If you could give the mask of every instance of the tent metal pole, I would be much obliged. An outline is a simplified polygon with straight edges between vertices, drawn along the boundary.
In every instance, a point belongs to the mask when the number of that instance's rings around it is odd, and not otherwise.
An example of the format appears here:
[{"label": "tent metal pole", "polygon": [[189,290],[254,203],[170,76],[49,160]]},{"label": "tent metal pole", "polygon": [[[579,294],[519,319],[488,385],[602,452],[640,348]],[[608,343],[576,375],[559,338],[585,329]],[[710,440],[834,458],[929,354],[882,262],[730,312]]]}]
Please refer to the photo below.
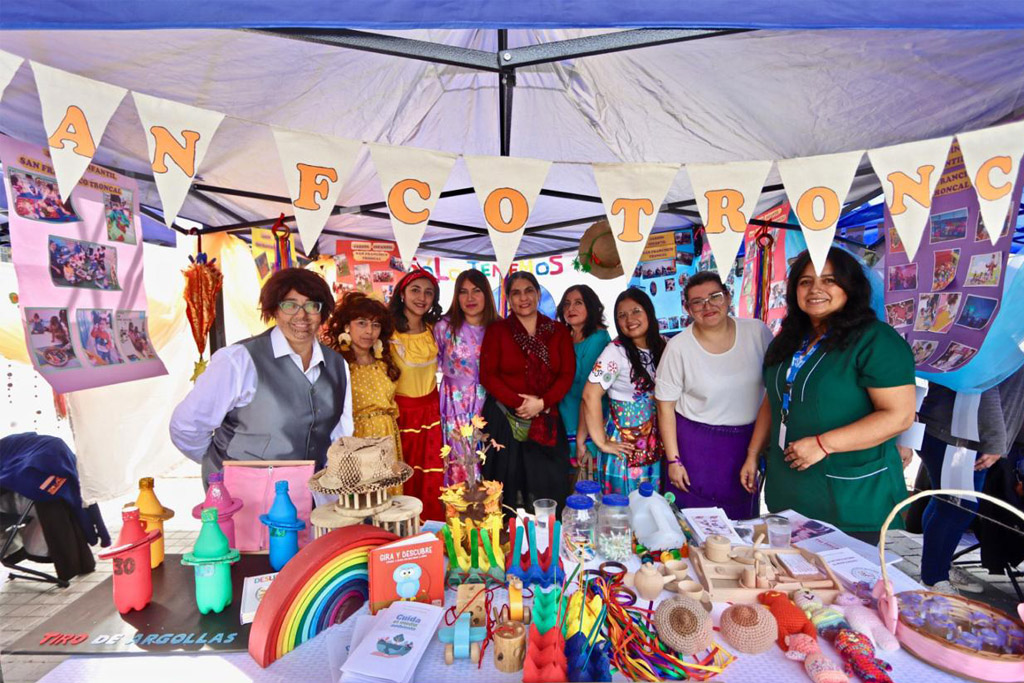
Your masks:
[{"label": "tent metal pole", "polygon": [[[510,152],[511,120],[514,88],[517,82],[514,68],[503,66],[498,76],[499,94],[499,154],[503,157],[509,156]],[[497,33],[497,39],[499,56],[499,64],[503,55],[507,55],[508,41],[508,29],[499,29]]]}]

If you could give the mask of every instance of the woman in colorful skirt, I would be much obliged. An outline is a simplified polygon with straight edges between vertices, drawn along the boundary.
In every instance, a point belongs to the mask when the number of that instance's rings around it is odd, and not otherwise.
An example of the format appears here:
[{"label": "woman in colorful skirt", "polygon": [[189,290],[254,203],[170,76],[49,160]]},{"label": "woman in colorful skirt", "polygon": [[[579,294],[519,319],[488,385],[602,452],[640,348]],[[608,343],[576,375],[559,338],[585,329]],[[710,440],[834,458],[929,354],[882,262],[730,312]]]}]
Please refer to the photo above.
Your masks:
[{"label": "woman in colorful skirt", "polygon": [[486,277],[478,270],[468,269],[458,275],[455,285],[455,295],[447,312],[434,327],[434,338],[438,348],[438,360],[442,374],[440,393],[440,406],[443,440],[452,448],[445,465],[444,485],[449,486],[463,482],[467,477],[465,466],[466,458],[465,448],[466,440],[460,437],[459,429],[470,424],[472,417],[481,414],[486,396],[486,391],[479,381],[481,347],[486,329],[498,316]]},{"label": "woman in colorful skirt", "polygon": [[[660,334],[653,305],[647,294],[636,288],[631,288],[617,297],[614,311],[617,336],[602,352],[592,370],[583,398],[590,437],[601,452],[598,476],[604,492],[627,495],[646,481],[659,488],[663,450],[658,430],[654,395],[655,373],[666,343]],[[610,416],[602,430],[601,402],[606,393],[609,399]]]},{"label": "woman in colorful skirt", "polygon": [[393,356],[401,372],[397,382],[396,401],[399,409],[398,424],[400,430],[404,460],[413,467],[414,474],[404,487],[405,494],[420,498],[424,507],[423,516],[425,520],[444,520],[444,514],[439,498],[443,480],[443,464],[440,453],[442,447],[441,422],[436,378],[438,349],[433,336],[432,326],[440,317],[441,309],[437,301],[439,289],[437,281],[429,271],[418,268],[408,273],[399,281],[388,307],[396,330],[391,342]]}]

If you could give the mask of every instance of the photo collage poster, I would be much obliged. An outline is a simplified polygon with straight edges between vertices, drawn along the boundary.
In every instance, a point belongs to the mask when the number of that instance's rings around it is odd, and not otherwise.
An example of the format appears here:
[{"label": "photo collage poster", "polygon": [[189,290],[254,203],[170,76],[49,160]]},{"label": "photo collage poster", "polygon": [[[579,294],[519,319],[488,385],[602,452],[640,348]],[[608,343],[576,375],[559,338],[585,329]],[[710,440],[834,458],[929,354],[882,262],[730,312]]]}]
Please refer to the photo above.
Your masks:
[{"label": "photo collage poster", "polygon": [[[926,372],[950,372],[965,366],[977,354],[1000,307],[1012,234],[1010,215],[1015,216],[1020,201],[1024,168],[1016,180],[1010,213],[1000,226],[986,226],[980,215],[978,199],[967,175],[958,145],[954,143],[933,198],[931,214],[914,261],[910,262],[886,208],[884,227],[886,232],[885,297],[886,320],[907,339],[913,351],[917,369]],[[992,246],[988,232],[991,228],[1001,230],[996,246]]]},{"label": "photo collage poster", "polygon": [[335,265],[336,271],[335,296],[339,298],[344,291],[357,290],[367,294],[376,293],[377,297],[385,302],[390,300],[395,287],[405,272],[396,242],[389,241],[365,240],[338,240],[336,244]]},{"label": "photo collage poster", "polygon": [[683,307],[683,289],[687,280],[696,270],[696,261],[693,242],[693,232],[687,228],[671,232],[658,233],[650,235],[629,284],[640,289],[649,295],[657,313],[660,332],[670,336],[680,332],[686,324],[686,314]]},{"label": "photo collage poster", "polygon": [[150,338],[143,272],[143,244],[136,182],[99,166],[90,165],[68,203],[61,199],[47,150],[0,135],[0,151],[8,200],[12,252],[27,346],[34,366],[59,394],[167,374]]}]

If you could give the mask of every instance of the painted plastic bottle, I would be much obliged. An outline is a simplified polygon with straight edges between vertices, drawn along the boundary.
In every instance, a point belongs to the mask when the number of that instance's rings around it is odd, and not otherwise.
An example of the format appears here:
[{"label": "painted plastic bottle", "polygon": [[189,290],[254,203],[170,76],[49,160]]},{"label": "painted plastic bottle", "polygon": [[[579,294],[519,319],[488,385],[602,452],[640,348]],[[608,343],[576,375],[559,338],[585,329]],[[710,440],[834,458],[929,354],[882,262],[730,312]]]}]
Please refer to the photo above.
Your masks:
[{"label": "painted plastic bottle", "polygon": [[298,519],[297,510],[289,495],[289,486],[287,481],[276,481],[275,486],[275,499],[267,513],[260,516],[260,521],[269,527],[269,555],[270,563],[274,571],[280,571],[284,566],[298,551],[298,531],[306,527],[305,522]]},{"label": "painted plastic bottle", "polygon": [[644,482],[629,495],[629,512],[631,525],[639,543],[652,550],[662,550],[678,548],[685,542],[685,537],[677,521],[667,500],[655,491],[650,483]]},{"label": "painted plastic bottle", "polygon": [[128,504],[122,510],[123,525],[117,540],[117,545],[99,554],[100,559],[111,559],[113,563],[113,599],[119,613],[126,614],[131,611],[144,609],[152,599],[153,590],[150,546],[162,534],[158,529],[144,530],[138,507]]},{"label": "painted plastic bottle", "polygon": [[221,529],[218,522],[218,510],[212,507],[201,510],[202,527],[191,552],[182,557],[181,564],[194,566],[195,574],[196,600],[199,611],[203,614],[218,613],[224,610],[232,601],[232,582],[230,566],[239,559],[239,550],[229,548],[228,538]]},{"label": "painted plastic bottle", "polygon": [[214,472],[209,475],[209,483],[205,500],[193,508],[192,514],[195,519],[200,519],[204,508],[215,508],[218,512],[218,523],[221,530],[227,538],[229,547],[236,548],[235,535],[235,528],[233,517],[243,506],[243,500],[236,498],[232,498],[223,481],[223,472]]},{"label": "painted plastic bottle", "polygon": [[154,489],[154,481],[152,477],[144,477],[139,480],[139,493],[136,503],[142,521],[146,530],[157,530],[161,532],[156,542],[150,547],[151,559],[151,567],[156,568],[163,562],[164,554],[163,526],[165,521],[171,519],[174,515],[174,511],[163,506],[156,496]]}]

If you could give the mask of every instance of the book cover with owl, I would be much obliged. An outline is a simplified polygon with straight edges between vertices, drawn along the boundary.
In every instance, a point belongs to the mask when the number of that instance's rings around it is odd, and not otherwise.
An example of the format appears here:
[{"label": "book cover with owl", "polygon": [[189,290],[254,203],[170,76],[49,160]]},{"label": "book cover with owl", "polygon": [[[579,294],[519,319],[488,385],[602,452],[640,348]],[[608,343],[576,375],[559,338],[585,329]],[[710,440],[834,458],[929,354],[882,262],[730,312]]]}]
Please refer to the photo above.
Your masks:
[{"label": "book cover with owl", "polygon": [[427,603],[439,606],[444,605],[444,564],[442,543],[433,533],[423,533],[416,536],[400,539],[371,551],[369,555],[369,610],[374,614],[396,602],[402,601]]}]

